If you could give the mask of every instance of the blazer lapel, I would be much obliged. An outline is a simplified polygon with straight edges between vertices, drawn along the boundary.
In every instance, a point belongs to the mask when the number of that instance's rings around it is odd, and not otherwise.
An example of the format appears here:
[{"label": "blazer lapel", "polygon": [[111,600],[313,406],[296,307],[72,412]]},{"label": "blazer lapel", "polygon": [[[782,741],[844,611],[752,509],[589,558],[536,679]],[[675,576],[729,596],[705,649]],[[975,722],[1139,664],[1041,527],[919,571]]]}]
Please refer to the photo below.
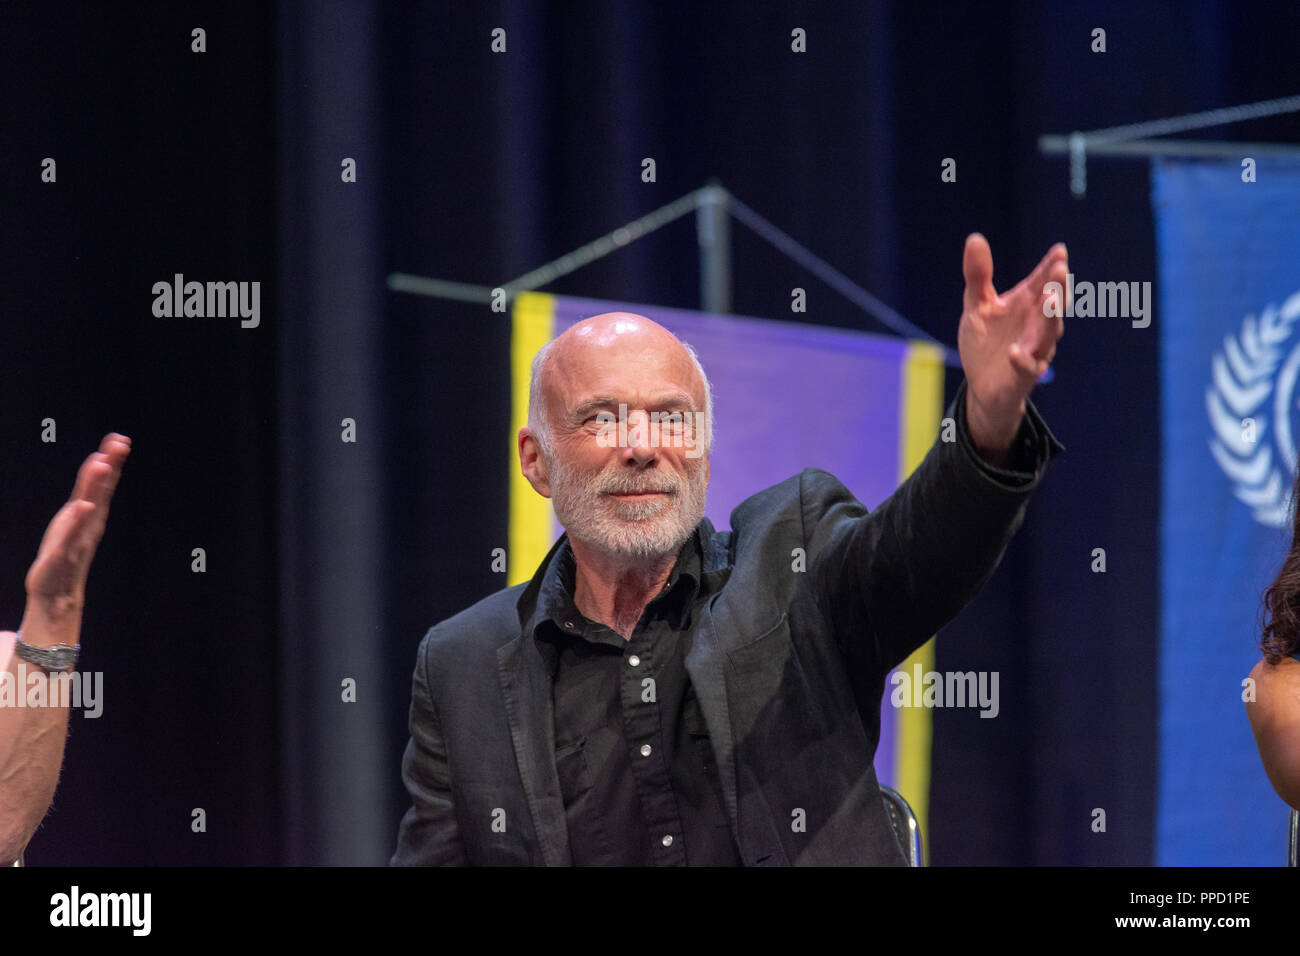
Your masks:
[{"label": "blazer lapel", "polygon": [[[726,809],[733,832],[740,846],[737,773],[734,740],[727,700],[725,674],[725,653],[716,630],[714,610],[717,602],[710,600],[704,606],[692,645],[685,659],[685,665],[703,715],[717,763]],[[704,543],[703,572],[710,591],[715,596],[730,576],[731,557],[730,552],[731,536],[730,532],[716,533],[711,522],[707,518],[702,521],[702,539]]]},{"label": "blazer lapel", "polygon": [[500,648],[497,655],[499,676],[519,771],[544,862],[549,866],[572,866],[564,806],[555,761],[554,720],[551,678],[543,657],[531,638],[525,635]]},{"label": "blazer lapel", "polygon": [[685,659],[685,665],[705,722],[716,761],[726,809],[733,833],[739,841],[736,759],[723,670],[725,655],[718,646],[711,606],[706,605],[695,633],[695,639]]}]

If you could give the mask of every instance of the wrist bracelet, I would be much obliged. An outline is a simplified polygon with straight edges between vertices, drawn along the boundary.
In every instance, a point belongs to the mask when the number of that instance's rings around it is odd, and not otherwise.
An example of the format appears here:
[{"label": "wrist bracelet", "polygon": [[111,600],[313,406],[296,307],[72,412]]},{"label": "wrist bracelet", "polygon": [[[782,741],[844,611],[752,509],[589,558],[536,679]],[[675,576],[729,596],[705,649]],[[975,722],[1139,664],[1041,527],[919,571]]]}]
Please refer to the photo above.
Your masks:
[{"label": "wrist bracelet", "polygon": [[20,658],[39,667],[48,672],[70,672],[74,669],[80,649],[80,645],[59,644],[48,648],[41,648],[25,643],[22,639],[21,628],[17,633],[15,652]]}]

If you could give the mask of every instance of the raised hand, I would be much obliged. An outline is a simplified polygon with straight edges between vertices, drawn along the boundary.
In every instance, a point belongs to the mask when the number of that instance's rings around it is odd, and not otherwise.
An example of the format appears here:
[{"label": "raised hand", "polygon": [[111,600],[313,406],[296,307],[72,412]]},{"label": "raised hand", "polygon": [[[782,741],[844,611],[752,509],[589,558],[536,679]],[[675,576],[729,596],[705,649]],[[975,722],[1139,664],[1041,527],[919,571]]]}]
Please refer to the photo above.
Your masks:
[{"label": "raised hand", "polygon": [[[50,522],[26,579],[27,599],[21,630],[23,642],[38,647],[78,643],[88,570],[105,528],[109,504],[130,448],[130,439],[116,433],[105,436],[98,451],[90,455],[80,467],[71,497]],[[0,707],[0,865],[6,865],[19,858],[45,814],[56,787],[67,734],[69,702],[61,696],[61,703],[43,707]],[[27,682],[28,664],[13,652],[13,633],[0,631],[0,673],[11,680]],[[25,683],[17,683],[19,695],[25,693]]]},{"label": "raised hand", "polygon": [[[1025,400],[1054,357],[1057,344],[1064,331],[1062,297],[1068,272],[1067,248],[1062,243],[1055,244],[1028,277],[1000,296],[994,288],[992,254],[984,236],[974,233],[967,237],[963,259],[963,271],[966,284],[958,336],[958,347],[967,383],[967,421],[976,446],[987,458],[1002,459],[1015,436],[1025,410]],[[1056,308],[1045,308],[1046,301],[1056,295]],[[1052,282],[1060,284],[1055,289],[1047,285]]]},{"label": "raised hand", "polygon": [[37,556],[26,577],[27,604],[22,625],[23,641],[38,646],[48,646],[58,643],[77,644],[85,595],[85,587],[90,565],[105,529],[110,502],[131,447],[130,438],[111,432],[103,438],[98,451],[88,456],[81,466],[70,498],[51,520],[41,542]]}]

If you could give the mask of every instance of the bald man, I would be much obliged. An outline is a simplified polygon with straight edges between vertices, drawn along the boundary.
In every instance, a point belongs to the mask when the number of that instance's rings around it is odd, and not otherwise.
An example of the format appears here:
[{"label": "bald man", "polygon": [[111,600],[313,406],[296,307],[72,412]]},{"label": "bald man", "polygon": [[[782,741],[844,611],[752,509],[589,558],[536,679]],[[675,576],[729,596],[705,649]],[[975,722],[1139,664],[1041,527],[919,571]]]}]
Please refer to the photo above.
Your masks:
[{"label": "bald man", "polygon": [[[105,436],[98,450],[82,463],[70,498],[49,523],[26,579],[26,605],[19,632],[0,631],[0,681],[8,685],[8,693],[0,692],[0,864],[8,866],[18,859],[45,815],[55,790],[62,761],[69,716],[68,695],[49,692],[53,681],[75,665],[89,567],[104,532],[110,502],[131,446],[128,437],[114,433]],[[20,699],[45,701],[44,706],[5,706]]]},{"label": "bald man", "polygon": [[[962,608],[994,570],[1048,461],[1062,449],[1027,398],[1063,335],[1059,296],[1068,272],[1066,249],[1058,243],[1014,290],[995,293],[989,245],[976,233],[967,239],[963,265],[966,287],[958,337],[965,379],[949,412],[957,423],[957,442],[936,442],[921,465],[875,512],[869,512],[834,476],[811,468],[744,501],[731,513],[731,531],[718,531],[705,516],[713,404],[707,378],[690,348],[644,316],[604,314],[575,324],[534,358],[529,423],[518,435],[519,467],[537,493],[551,499],[564,532],[529,582],[499,591],[430,630],[418,648],[403,777],[413,802],[399,829],[394,865],[897,865],[906,863],[883,810],[873,765],[885,675]],[[792,570],[794,549],[804,549],[806,569]]]}]

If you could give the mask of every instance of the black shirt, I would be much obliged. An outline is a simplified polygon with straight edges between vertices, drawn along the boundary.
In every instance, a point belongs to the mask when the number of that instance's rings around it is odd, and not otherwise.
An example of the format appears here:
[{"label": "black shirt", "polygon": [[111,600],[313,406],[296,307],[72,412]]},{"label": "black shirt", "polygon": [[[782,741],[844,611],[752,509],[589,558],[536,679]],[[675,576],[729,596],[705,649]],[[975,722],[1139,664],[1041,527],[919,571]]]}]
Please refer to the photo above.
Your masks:
[{"label": "black shirt", "polygon": [[683,546],[663,591],[647,606],[630,639],[581,615],[573,601],[575,559],[566,539],[539,589],[536,637],[552,669],[557,769],[574,865],[642,866],[741,865],[723,805],[721,786],[705,723],[684,666],[693,639],[700,606],[720,583],[718,573],[704,574],[698,528]]}]

